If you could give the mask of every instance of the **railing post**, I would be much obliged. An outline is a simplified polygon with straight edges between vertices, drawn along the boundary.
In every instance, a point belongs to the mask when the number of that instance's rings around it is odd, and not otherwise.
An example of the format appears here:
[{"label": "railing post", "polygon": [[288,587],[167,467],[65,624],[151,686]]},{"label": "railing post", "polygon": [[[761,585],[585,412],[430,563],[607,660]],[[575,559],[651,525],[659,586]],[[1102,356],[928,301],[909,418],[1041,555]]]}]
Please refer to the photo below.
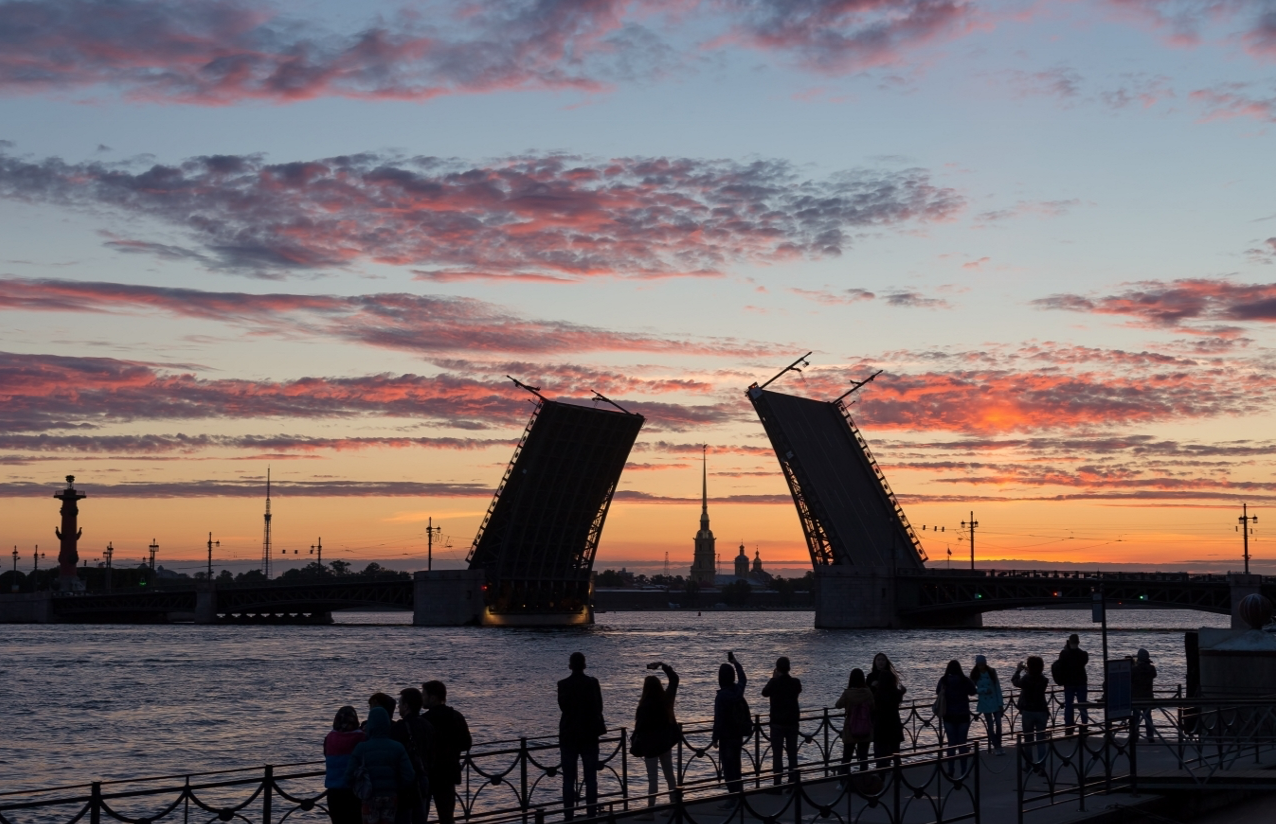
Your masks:
[{"label": "railing post", "polygon": [[520,787],[519,791],[520,801],[520,806],[523,811],[528,811],[530,804],[530,795],[528,787],[528,763],[529,757],[526,737],[520,737],[520,751],[519,755],[520,763]]},{"label": "railing post", "polygon": [[974,816],[975,824],[981,824],[981,770],[979,749],[980,745],[976,740],[974,748]]},{"label": "railing post", "polygon": [[628,765],[627,728],[621,728],[620,733],[622,772],[621,780],[622,784],[622,808],[627,812],[629,808]]},{"label": "railing post", "polygon": [[755,757],[754,762],[755,788],[761,787],[761,728],[760,715],[755,714],[754,722]]},{"label": "railing post", "polygon": [[823,712],[824,742],[824,776],[827,778],[830,774],[829,770],[831,758],[830,733],[830,720],[828,707],[824,707]]},{"label": "railing post", "polygon": [[1077,787],[1081,812],[1085,810],[1085,793],[1086,787],[1087,761],[1086,757],[1088,753],[1085,742],[1088,735],[1088,725],[1082,724],[1079,728],[1079,733],[1077,737],[1075,764],[1077,777]]},{"label": "railing post", "polygon": [[[794,776],[797,780],[792,789],[793,792],[794,824],[803,824],[801,800],[803,791],[802,786],[802,777],[799,770]],[[741,807],[741,821],[744,821],[745,814],[743,792],[740,799]]]},{"label": "railing post", "polygon": [[[901,807],[901,757],[898,753],[892,756],[892,762],[891,766],[893,789],[893,800],[894,808],[892,821],[902,821],[903,817]],[[848,776],[848,789],[853,786],[853,778]]]},{"label": "railing post", "polygon": [[1131,788],[1132,795],[1138,796],[1137,746],[1138,739],[1133,735],[1128,738],[1130,768]]},{"label": "railing post", "polygon": [[1023,824],[1024,814],[1025,777],[1024,772],[1024,759],[1033,757],[1028,752],[1035,749],[1035,742],[1031,745],[1025,745],[1025,735],[1022,731],[1017,737],[1016,768],[1017,814],[1017,824]]},{"label": "railing post", "polygon": [[271,824],[272,814],[272,798],[274,785],[273,770],[273,765],[266,765],[264,769],[263,787],[262,818],[262,824]]},{"label": "railing post", "polygon": [[91,786],[90,813],[90,824],[100,824],[102,803],[100,782],[93,782]]}]

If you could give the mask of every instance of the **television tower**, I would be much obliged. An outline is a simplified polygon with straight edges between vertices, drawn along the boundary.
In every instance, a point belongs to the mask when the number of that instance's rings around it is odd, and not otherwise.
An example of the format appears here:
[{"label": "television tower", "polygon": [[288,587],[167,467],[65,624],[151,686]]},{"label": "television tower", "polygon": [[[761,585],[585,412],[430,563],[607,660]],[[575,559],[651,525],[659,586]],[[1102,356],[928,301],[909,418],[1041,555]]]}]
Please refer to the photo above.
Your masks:
[{"label": "television tower", "polygon": [[262,571],[266,579],[271,579],[272,544],[271,531],[271,522],[272,518],[270,496],[270,469],[268,466],[266,496],[264,518],[264,527]]}]

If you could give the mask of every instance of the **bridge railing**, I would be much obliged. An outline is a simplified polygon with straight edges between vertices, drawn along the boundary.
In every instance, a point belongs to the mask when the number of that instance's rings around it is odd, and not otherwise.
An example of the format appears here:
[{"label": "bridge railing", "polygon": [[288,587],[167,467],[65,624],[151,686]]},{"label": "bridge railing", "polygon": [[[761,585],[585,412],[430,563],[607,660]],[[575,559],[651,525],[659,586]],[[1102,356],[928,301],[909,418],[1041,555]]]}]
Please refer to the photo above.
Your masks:
[{"label": "bridge railing", "polygon": [[[1075,580],[1089,580],[1119,582],[1176,582],[1229,583],[1228,574],[1173,572],[1141,572],[1054,570],[950,569],[933,567],[920,570],[914,570],[903,568],[896,570],[895,574],[901,577],[942,577],[984,579],[1019,578],[1024,579]],[[1262,576],[1263,583],[1276,583],[1276,576]]]}]

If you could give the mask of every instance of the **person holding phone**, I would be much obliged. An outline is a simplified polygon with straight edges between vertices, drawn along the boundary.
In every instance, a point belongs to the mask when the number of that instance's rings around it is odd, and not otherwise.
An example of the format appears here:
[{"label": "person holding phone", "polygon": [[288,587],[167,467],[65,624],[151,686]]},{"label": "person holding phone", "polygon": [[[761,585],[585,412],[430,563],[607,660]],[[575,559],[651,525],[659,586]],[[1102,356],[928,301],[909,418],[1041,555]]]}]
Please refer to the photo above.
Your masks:
[{"label": "person holding phone", "polygon": [[[676,720],[674,708],[680,676],[667,663],[657,661],[647,664],[647,670],[662,670],[668,679],[668,688],[664,686],[656,675],[648,675],[644,680],[642,692],[637,708],[630,753],[644,759],[648,777],[648,807],[654,806],[659,789],[659,772],[663,770],[668,789],[671,793],[677,784],[672,762],[672,751],[680,739],[681,730]],[[639,818],[651,818],[653,814],[649,811]]]}]

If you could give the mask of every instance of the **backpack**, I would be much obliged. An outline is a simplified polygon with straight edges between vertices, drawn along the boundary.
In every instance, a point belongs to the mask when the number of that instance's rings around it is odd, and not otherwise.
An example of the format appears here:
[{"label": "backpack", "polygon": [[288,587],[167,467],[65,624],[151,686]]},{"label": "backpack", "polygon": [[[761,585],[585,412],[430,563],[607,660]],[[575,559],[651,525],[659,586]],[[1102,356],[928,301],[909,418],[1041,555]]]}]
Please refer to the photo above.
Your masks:
[{"label": "backpack", "polygon": [[1067,662],[1066,664],[1061,656],[1052,663],[1051,668],[1051,677],[1055,684],[1064,685],[1066,681],[1070,680]]},{"label": "backpack", "polygon": [[846,734],[852,738],[865,739],[871,737],[873,730],[871,711],[867,703],[853,705],[848,711],[846,725]]},{"label": "backpack", "polygon": [[747,700],[741,696],[735,703],[731,710],[731,723],[737,733],[743,738],[747,738],[752,734],[753,726],[753,720]]}]

